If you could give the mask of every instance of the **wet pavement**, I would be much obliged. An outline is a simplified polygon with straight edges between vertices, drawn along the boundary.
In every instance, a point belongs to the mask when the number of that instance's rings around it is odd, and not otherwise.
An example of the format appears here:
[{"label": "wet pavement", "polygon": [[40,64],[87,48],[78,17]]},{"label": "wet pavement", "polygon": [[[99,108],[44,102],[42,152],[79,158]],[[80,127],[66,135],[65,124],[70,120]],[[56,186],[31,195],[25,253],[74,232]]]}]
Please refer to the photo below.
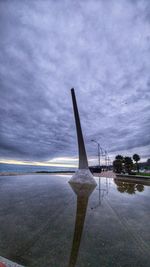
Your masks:
[{"label": "wet pavement", "polygon": [[0,176],[0,255],[21,265],[30,267],[39,266],[45,267],[49,266],[54,267],[85,267],[89,266],[94,267],[104,266],[113,267],[126,267],[130,266],[134,267],[149,267],[150,227],[149,221],[150,201],[150,189],[149,185],[121,181],[111,178],[100,178],[96,177],[97,187],[93,189],[87,188],[79,188],[71,187],[68,183],[70,176],[58,175],[28,175],[24,176]]}]

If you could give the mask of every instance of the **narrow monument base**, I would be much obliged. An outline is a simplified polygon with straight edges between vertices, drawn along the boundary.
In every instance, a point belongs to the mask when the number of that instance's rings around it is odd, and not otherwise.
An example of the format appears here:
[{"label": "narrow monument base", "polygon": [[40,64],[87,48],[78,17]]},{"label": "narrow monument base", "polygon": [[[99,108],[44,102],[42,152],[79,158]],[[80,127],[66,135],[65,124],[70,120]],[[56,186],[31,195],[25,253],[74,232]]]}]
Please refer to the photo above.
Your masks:
[{"label": "narrow monument base", "polygon": [[79,183],[86,184],[97,185],[95,180],[94,179],[92,174],[89,169],[78,169],[69,181],[69,183]]}]

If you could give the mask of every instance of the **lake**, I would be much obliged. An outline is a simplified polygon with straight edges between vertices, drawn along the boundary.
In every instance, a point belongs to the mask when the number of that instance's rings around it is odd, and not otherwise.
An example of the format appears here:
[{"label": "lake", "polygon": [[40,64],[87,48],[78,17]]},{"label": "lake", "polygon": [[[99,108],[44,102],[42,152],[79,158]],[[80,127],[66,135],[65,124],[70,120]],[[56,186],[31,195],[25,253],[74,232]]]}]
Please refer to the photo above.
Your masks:
[{"label": "lake", "polygon": [[32,165],[12,164],[0,163],[0,173],[24,173],[41,172],[59,172],[63,171],[64,172],[71,171],[75,171],[76,169],[77,168],[71,167],[72,168],[67,167],[53,166],[44,166]]}]

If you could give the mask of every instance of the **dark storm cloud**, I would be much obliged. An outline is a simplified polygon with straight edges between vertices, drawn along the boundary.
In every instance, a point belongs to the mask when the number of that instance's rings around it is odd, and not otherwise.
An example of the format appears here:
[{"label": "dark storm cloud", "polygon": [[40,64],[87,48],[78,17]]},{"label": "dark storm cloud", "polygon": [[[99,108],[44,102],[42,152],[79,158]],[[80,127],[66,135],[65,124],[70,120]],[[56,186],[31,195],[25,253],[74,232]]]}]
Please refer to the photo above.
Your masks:
[{"label": "dark storm cloud", "polygon": [[150,80],[149,76],[150,62],[150,24],[149,15],[150,5],[149,1],[68,1],[16,1],[0,1],[0,118],[1,122],[0,157],[6,159],[31,160],[46,160],[59,157],[73,157],[77,155],[77,148],[74,121],[70,93],[70,88],[75,86],[88,153],[95,156],[95,147],[89,140],[95,139],[100,141],[103,147],[114,154],[120,151],[131,151],[140,152],[143,156],[149,154],[150,143],[149,136],[150,129],[149,120],[149,94]]}]

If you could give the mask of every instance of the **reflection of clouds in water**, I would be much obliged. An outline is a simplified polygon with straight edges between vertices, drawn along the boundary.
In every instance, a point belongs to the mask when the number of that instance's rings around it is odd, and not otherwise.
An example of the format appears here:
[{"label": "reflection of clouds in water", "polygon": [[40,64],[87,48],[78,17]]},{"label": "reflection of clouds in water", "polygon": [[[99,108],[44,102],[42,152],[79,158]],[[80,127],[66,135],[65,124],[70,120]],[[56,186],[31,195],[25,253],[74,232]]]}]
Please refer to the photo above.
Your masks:
[{"label": "reflection of clouds in water", "polygon": [[76,263],[78,255],[81,239],[83,230],[86,213],[88,202],[89,197],[93,191],[95,189],[96,185],[83,184],[75,183],[69,183],[71,187],[77,196],[77,203],[76,218],[74,231],[74,235],[73,239],[71,252],[70,256],[69,263],[68,267],[74,267]]},{"label": "reflection of clouds in water", "polygon": [[117,186],[117,190],[121,193],[135,194],[137,192],[143,192],[144,190],[144,186],[143,184],[131,183],[126,182],[122,181],[118,181],[117,179],[114,179],[114,181]]}]

